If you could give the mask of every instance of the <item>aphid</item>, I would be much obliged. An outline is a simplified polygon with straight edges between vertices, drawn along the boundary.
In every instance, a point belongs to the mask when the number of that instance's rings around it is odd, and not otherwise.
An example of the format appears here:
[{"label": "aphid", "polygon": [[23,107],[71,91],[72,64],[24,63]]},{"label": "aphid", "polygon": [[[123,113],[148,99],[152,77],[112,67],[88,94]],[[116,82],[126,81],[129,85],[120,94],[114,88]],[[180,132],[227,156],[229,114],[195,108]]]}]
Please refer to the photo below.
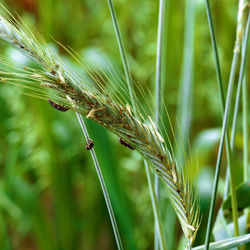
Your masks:
[{"label": "aphid", "polygon": [[94,145],[94,141],[91,139],[89,139],[86,144],[85,147],[86,150],[88,150],[92,149]]},{"label": "aphid", "polygon": [[120,137],[119,140],[120,144],[121,144],[126,147],[131,148],[129,149],[133,150],[135,149]]},{"label": "aphid", "polygon": [[53,76],[56,76],[56,71],[54,70],[52,70],[51,73]]},{"label": "aphid", "polygon": [[56,103],[49,99],[48,101],[51,106],[57,110],[64,112],[65,112],[70,109],[69,108],[69,107],[62,105]]}]

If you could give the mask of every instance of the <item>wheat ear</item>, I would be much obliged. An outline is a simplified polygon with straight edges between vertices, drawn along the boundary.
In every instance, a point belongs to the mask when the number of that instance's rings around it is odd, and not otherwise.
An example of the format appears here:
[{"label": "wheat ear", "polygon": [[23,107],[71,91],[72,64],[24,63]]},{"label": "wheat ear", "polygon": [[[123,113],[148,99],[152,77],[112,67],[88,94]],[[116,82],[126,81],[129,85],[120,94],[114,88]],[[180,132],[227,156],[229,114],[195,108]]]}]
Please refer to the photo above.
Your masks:
[{"label": "wheat ear", "polygon": [[[107,128],[127,142],[145,158],[167,185],[170,199],[178,217],[183,231],[188,241],[189,246],[193,243],[199,226],[199,210],[197,207],[195,198],[191,191],[191,187],[185,179],[184,174],[177,171],[177,165],[175,160],[168,150],[162,137],[158,131],[152,119],[148,117],[148,124],[142,122],[136,119],[131,109],[128,105],[120,104],[116,103],[106,94],[97,90],[86,81],[80,77],[65,65],[56,54],[44,48],[38,38],[27,28],[21,23],[15,20],[11,22],[5,10],[0,17],[0,37],[14,46],[20,51],[33,59],[42,66],[42,70],[25,69],[22,73],[16,74],[19,78],[30,79],[37,83],[42,87],[47,87],[54,90],[57,97],[76,111]],[[15,74],[11,74],[10,78],[4,78],[10,81]]]}]

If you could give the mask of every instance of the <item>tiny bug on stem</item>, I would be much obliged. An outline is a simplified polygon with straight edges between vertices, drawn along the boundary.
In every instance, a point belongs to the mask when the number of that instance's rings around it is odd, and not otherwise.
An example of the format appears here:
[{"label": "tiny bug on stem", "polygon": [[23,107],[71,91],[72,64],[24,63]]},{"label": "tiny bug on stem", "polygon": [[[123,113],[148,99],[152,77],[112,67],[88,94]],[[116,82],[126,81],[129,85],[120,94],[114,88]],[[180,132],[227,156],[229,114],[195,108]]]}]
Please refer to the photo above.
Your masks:
[{"label": "tiny bug on stem", "polygon": [[129,149],[133,150],[135,149],[120,137],[119,140],[120,144],[121,144],[126,147],[131,148]]},{"label": "tiny bug on stem", "polygon": [[70,109],[69,108],[69,107],[62,105],[56,103],[49,99],[49,101],[48,101],[51,106],[57,110],[64,112],[65,112]]},{"label": "tiny bug on stem", "polygon": [[91,139],[89,139],[86,144],[85,147],[86,150],[88,150],[92,149],[94,145],[94,141]]}]

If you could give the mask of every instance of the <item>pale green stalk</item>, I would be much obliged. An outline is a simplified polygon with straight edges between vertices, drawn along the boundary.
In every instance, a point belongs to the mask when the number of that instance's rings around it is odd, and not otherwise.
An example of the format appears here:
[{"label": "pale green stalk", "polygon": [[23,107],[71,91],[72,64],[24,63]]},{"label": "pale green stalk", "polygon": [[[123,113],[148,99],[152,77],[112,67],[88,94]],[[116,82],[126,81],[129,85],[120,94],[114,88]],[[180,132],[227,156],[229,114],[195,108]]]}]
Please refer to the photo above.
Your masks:
[{"label": "pale green stalk", "polygon": [[[158,249],[158,239],[159,239],[161,247],[161,249],[166,249],[166,244],[165,242],[163,230],[162,223],[160,216],[158,201],[159,203],[159,187],[158,178],[156,174],[155,175],[155,189],[153,189],[153,185],[149,178],[150,171],[149,169],[148,162],[144,161],[150,193],[153,209],[155,221],[155,243],[157,248],[155,249]],[[121,34],[118,23],[114,7],[112,0],[107,0],[108,2],[109,7],[116,36],[117,41],[119,48],[125,74],[129,91],[131,101],[133,110],[136,116],[138,116],[137,113],[136,105],[134,95],[134,91],[128,62],[124,46],[122,40]],[[157,121],[156,124],[158,123]]]},{"label": "pale green stalk", "polygon": [[[161,114],[161,110],[162,90],[162,66],[163,44],[164,34],[165,26],[164,28],[165,11],[166,1],[164,0],[159,0],[159,13],[158,26],[157,47],[156,69],[155,91],[155,113],[156,129],[159,130],[160,123],[159,118]],[[154,179],[154,188],[157,200],[158,205],[160,208],[159,200],[160,202],[160,187],[159,178],[157,174],[155,172]],[[156,220],[155,222],[155,233],[154,250],[158,250],[158,224]],[[148,173],[149,173],[147,170],[147,176],[149,176]],[[159,232],[160,234],[163,232]],[[159,217],[160,219],[160,214]]]},{"label": "pale green stalk", "polygon": [[[219,57],[216,40],[215,34],[212,17],[209,1],[210,0],[206,0],[206,7],[207,13],[210,32],[213,50],[213,51],[215,58],[215,59],[217,78],[219,90],[221,102],[222,114],[223,118],[225,103],[224,91],[223,88],[222,79],[220,66]],[[232,144],[230,148],[229,140],[229,136],[228,129],[226,129],[225,141],[226,141],[227,162],[228,162],[227,172],[227,176],[229,175],[229,171],[230,171],[231,187],[232,196],[234,196],[234,198],[230,200],[232,203],[237,201],[235,189],[235,178],[233,173],[232,158]],[[232,204],[234,221],[235,235],[236,236],[240,235],[239,234],[238,225],[237,202],[236,204]]]},{"label": "pale green stalk", "polygon": [[[248,181],[249,180],[248,171],[249,160],[248,156],[249,152],[248,145],[248,105],[247,97],[248,98],[246,75],[243,79],[242,86],[242,100],[243,118],[242,123],[243,121],[243,178],[244,182]],[[250,16],[249,14],[245,37],[243,45],[244,49],[247,50],[249,36]],[[250,220],[250,209],[247,207],[244,211],[246,223],[245,222],[246,228]],[[247,57],[247,53],[246,50],[243,56]],[[246,62],[244,66],[246,66]]]},{"label": "pale green stalk", "polygon": [[180,123],[180,129],[176,129],[179,132],[177,144],[178,150],[176,150],[179,166],[184,165],[184,158],[191,124],[192,108],[192,99],[193,77],[193,66],[194,44],[194,39],[195,17],[195,0],[185,0],[185,25],[184,44],[182,72],[182,75],[180,83],[179,100],[177,113],[178,117],[178,128]]},{"label": "pale green stalk", "polygon": [[212,227],[212,222],[216,197],[218,185],[219,175],[220,173],[221,161],[223,150],[225,136],[228,119],[229,112],[232,100],[232,93],[235,74],[237,61],[238,61],[239,54],[238,53],[234,53],[233,63],[232,64],[229,83],[226,101],[225,113],[224,115],[222,129],[222,133],[220,141],[219,149],[217,158],[215,175],[210,206],[208,222],[206,235],[205,248],[207,250],[209,249],[209,245]]},{"label": "pale green stalk", "polygon": [[[151,199],[154,213],[155,219],[155,223],[156,223],[160,220],[157,219],[160,218],[160,212],[158,208],[154,206],[157,204],[157,198],[154,191],[153,186],[153,182],[150,171],[149,166],[148,167],[146,160],[145,162],[147,179],[149,183],[148,182],[150,194],[153,199]],[[155,242],[158,242],[159,239],[160,247],[162,249],[167,249],[166,243],[165,240],[163,241],[160,239],[165,239],[163,232],[163,227],[162,223],[158,223],[160,224],[156,224],[157,232],[158,232],[157,238],[155,238]],[[158,246],[157,247],[158,249]]]},{"label": "pale green stalk", "polygon": [[[245,5],[245,0],[239,2],[239,8],[237,22],[236,42],[235,44],[232,64],[231,68],[229,81],[226,102],[225,111],[223,120],[222,131],[216,165],[216,168],[211,200],[207,227],[205,245],[205,250],[209,250],[209,245],[212,228],[212,222],[217,191],[218,185],[219,175],[220,171],[222,154],[227,125],[230,108],[232,100],[232,93],[234,82],[237,65],[238,60],[241,47],[242,37],[245,27],[246,22],[245,11],[246,10]],[[232,198],[234,201],[232,202],[233,208],[232,206],[233,213],[233,217],[234,221],[238,216],[237,215],[237,201],[233,190],[231,190],[232,194]],[[235,220],[233,225],[238,225]],[[230,184],[235,187],[234,183]],[[235,228],[235,233],[236,232],[237,228]],[[248,12],[247,15],[248,17]]]},{"label": "pale green stalk", "polygon": [[[249,34],[250,16],[249,16],[247,24],[246,30],[242,44],[242,57],[241,61],[239,77],[236,96],[233,119],[232,128],[232,133],[230,143],[231,150],[233,151],[234,147],[235,138],[236,130],[236,126],[238,114],[239,105],[240,101],[241,90],[242,90],[243,98],[243,104],[244,102],[244,91],[242,87],[244,83],[244,78],[246,65],[247,57],[247,47],[249,36]],[[224,199],[226,199],[228,195],[227,189],[228,191],[229,187],[229,173],[227,173],[226,180],[226,186],[224,195]],[[243,169],[244,167],[244,157],[245,145],[244,130],[244,105],[243,108]],[[247,223],[247,210],[245,210],[246,221]],[[241,246],[240,249],[244,249],[244,246]],[[235,187],[234,185],[234,192],[236,192]],[[233,190],[232,186],[230,190]],[[231,202],[233,202],[233,199],[231,199]],[[234,198],[237,200],[237,197]],[[231,178],[232,174],[230,174]],[[243,176],[244,178],[244,173]],[[245,181],[248,179],[244,180]]]},{"label": "pale green stalk", "polygon": [[[211,250],[226,250],[235,249],[235,247],[241,246],[250,242],[250,234],[247,234],[240,236],[226,239],[210,243],[210,246],[209,246]],[[204,245],[200,246],[198,246],[193,248],[193,250],[204,250]]]},{"label": "pale green stalk", "polygon": [[[244,154],[248,152],[248,151],[245,152],[245,146],[248,147],[247,142],[246,144],[247,138],[247,132],[248,134],[247,127],[247,120],[245,120],[247,116],[247,108],[247,103],[244,102],[248,100],[244,100],[244,95],[247,94],[243,88],[245,80],[245,71],[247,63],[247,46],[249,38],[249,36],[250,16],[249,15],[243,42],[242,43],[242,56],[240,68],[238,84],[237,89],[236,99],[235,103],[233,119],[232,130],[231,142],[230,142],[232,150],[233,150],[234,143],[235,139],[236,127],[237,117],[239,108],[240,98],[241,93],[242,91],[243,110],[243,166],[244,166],[245,160],[248,161],[248,160],[244,158],[244,156],[248,157],[247,156],[247,154],[245,156]],[[246,181],[248,180],[244,169],[243,179]],[[244,112],[246,112],[246,114],[244,114]],[[245,107],[246,109],[246,110],[244,110]]]},{"label": "pale green stalk", "polygon": [[130,72],[129,66],[126,54],[125,47],[124,47],[118,22],[116,15],[116,14],[112,0],[107,0],[110,12],[112,19],[113,24],[115,31],[117,42],[118,44],[121,57],[126,78],[129,92],[132,106],[134,110],[135,114],[137,114],[136,105],[134,98],[134,92],[133,85]]},{"label": "pale green stalk", "polygon": [[243,167],[244,171],[243,175],[244,181],[245,182],[249,179],[248,174],[248,164],[249,166],[248,159],[248,120],[248,111],[247,90],[247,83],[246,78],[244,78],[243,83],[242,93],[243,97],[243,136]]}]

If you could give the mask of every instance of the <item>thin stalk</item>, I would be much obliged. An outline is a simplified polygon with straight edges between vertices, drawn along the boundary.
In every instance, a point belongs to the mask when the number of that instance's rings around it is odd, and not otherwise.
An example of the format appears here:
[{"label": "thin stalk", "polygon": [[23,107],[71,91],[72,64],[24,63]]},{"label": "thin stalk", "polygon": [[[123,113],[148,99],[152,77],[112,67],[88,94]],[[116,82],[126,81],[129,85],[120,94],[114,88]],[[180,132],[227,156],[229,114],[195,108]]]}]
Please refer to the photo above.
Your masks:
[{"label": "thin stalk", "polygon": [[242,88],[243,104],[242,102],[243,110],[243,170],[244,168],[243,177],[245,183],[249,178],[248,175],[248,136],[248,115],[247,110],[248,112],[247,106],[248,108],[247,95],[247,86],[246,79],[244,79],[243,82]]},{"label": "thin stalk", "polygon": [[[248,10],[246,3],[247,1],[243,0],[239,0],[239,7],[237,19],[237,24],[236,39],[232,64],[231,68],[227,94],[225,110],[223,121],[222,132],[217,159],[215,176],[210,207],[209,216],[207,227],[205,245],[205,250],[209,249],[209,245],[212,227],[212,222],[216,197],[218,184],[220,170],[222,154],[223,147],[228,119],[228,116],[231,104],[233,86],[237,64],[239,57],[241,47],[242,39],[242,35],[244,31],[246,22],[246,14]],[[235,189],[235,185],[231,180],[231,186],[233,189],[231,190],[232,194],[232,211],[233,215],[234,225],[237,226],[238,221],[236,221],[238,216],[237,213],[237,202]],[[237,229],[235,226],[235,233],[237,233]]]},{"label": "thin stalk", "polygon": [[[233,152],[235,138],[236,128],[237,119],[240,100],[241,90],[242,90],[243,96],[243,105],[244,103],[244,89],[242,89],[242,88],[244,80],[245,71],[247,59],[247,47],[249,36],[250,16],[249,14],[246,30],[242,44],[242,57],[241,61],[239,77],[237,89],[236,99],[235,103],[233,119],[232,128],[232,134],[230,144],[232,150]],[[235,199],[237,201],[236,191],[235,188],[235,183],[233,189],[231,184],[232,199],[233,201],[233,192],[235,196],[234,200]],[[244,128],[244,105],[243,108],[243,144],[245,147]],[[245,148],[243,148],[243,167],[244,165],[244,154]],[[245,210],[246,221],[247,223],[247,214],[248,214],[247,210]],[[245,249],[245,246],[241,246],[238,248],[242,249]],[[246,181],[245,177],[243,172],[243,177],[245,182]],[[227,186],[228,184],[228,177],[226,184]],[[233,184],[232,180],[230,183]],[[226,187],[225,191],[228,189]],[[248,151],[246,151],[247,155]],[[230,172],[230,176],[232,175]],[[226,194],[224,194],[225,198]]]},{"label": "thin stalk", "polygon": [[247,85],[245,77],[243,81],[242,94],[243,98],[242,102],[243,112],[243,170],[243,179],[245,183],[249,178],[248,175],[248,121],[248,117],[247,110],[248,112],[247,105],[248,105],[247,98]]},{"label": "thin stalk", "polygon": [[131,103],[135,114],[137,114],[136,105],[134,97],[134,91],[128,62],[124,45],[122,40],[121,33],[119,28],[118,21],[116,15],[116,14],[112,0],[107,0],[110,12],[112,19],[113,24],[115,31],[117,42],[118,44],[121,57],[126,78],[128,87],[129,93],[131,99]]},{"label": "thin stalk", "polygon": [[[155,113],[156,129],[158,130],[160,126],[159,121],[159,120],[161,113],[162,88],[162,59],[163,51],[164,27],[165,11],[166,1],[164,0],[159,0],[159,12],[158,27],[157,48],[156,69],[155,91]],[[158,206],[160,207],[159,201],[160,199],[160,193],[159,178],[157,174],[155,172],[154,177],[154,187],[156,198],[155,202],[156,201],[159,205]],[[157,250],[159,249],[158,244],[158,226],[159,222],[155,219],[155,234],[154,249]],[[149,173],[147,169],[147,177]]]},{"label": "thin stalk", "polygon": [[[245,70],[247,62],[247,46],[249,38],[249,37],[250,15],[249,14],[246,30],[244,37],[244,39],[242,45],[242,56],[240,68],[238,84],[234,111],[232,129],[232,133],[231,140],[230,145],[231,143],[231,148],[233,149],[235,137],[236,129],[236,124],[238,111],[239,107],[241,91],[243,91],[243,97],[244,99],[244,94],[246,94],[242,88],[242,87],[244,83]],[[244,125],[248,126],[247,125],[247,123],[245,124],[244,118],[245,116],[244,111],[248,112],[247,111],[247,106],[245,106],[246,110],[244,110],[244,101],[248,101],[243,99],[243,136],[244,144],[243,144],[245,147],[244,129]],[[248,180],[249,179],[245,179],[245,175],[243,175],[244,177],[244,181]],[[243,162],[245,160],[243,155]],[[245,131],[246,133],[247,136],[247,131]],[[247,147],[248,147],[247,143],[246,146]],[[244,150],[243,153],[244,155]]]},{"label": "thin stalk", "polygon": [[[215,58],[216,69],[217,79],[220,96],[221,101],[222,117],[223,118],[225,103],[225,97],[223,87],[221,71],[219,57],[217,46],[215,33],[214,28],[211,11],[209,0],[206,0],[206,9],[208,18],[209,28],[210,32],[213,51]],[[235,178],[233,173],[232,158],[232,154],[233,146],[229,144],[229,133],[227,128],[225,138],[226,146],[227,160],[228,164],[227,169],[228,169],[227,173],[231,172],[230,173],[230,180],[232,196],[234,196],[234,199],[231,199],[233,211],[232,210],[234,224],[235,236],[239,236],[238,216],[237,205],[237,201],[235,189]],[[228,173],[227,176],[229,175]]]},{"label": "thin stalk", "polygon": [[192,99],[193,77],[193,66],[194,44],[194,38],[195,16],[195,0],[186,0],[185,5],[185,23],[184,46],[184,50],[182,70],[182,75],[180,83],[180,91],[178,107],[178,119],[180,123],[180,129],[178,127],[177,131],[180,130],[178,138],[177,144],[178,150],[176,150],[177,154],[177,160],[179,164],[179,167],[184,164],[184,159],[188,137],[190,129],[191,124],[192,108]]},{"label": "thin stalk", "polygon": [[[219,146],[218,154],[217,158],[215,175],[214,180],[213,186],[212,195],[210,206],[209,215],[206,234],[205,245],[205,250],[209,250],[209,244],[211,235],[212,227],[212,222],[214,211],[216,197],[218,185],[219,176],[220,172],[221,162],[226,131],[228,120],[229,113],[232,100],[232,92],[233,88],[236,69],[239,56],[239,51],[235,49],[231,68],[227,94],[225,110],[223,121],[222,129],[222,133]],[[233,205],[235,205],[237,201],[233,201]],[[234,206],[233,209],[234,211]]]},{"label": "thin stalk", "polygon": [[167,247],[164,239],[163,228],[161,221],[156,218],[160,217],[160,212],[157,206],[156,207],[157,201],[157,199],[156,194],[153,188],[153,182],[148,164],[145,160],[144,162],[146,170],[147,179],[149,183],[148,182],[149,187],[150,195],[153,199],[151,199],[155,218],[155,222],[159,224],[157,224],[157,228],[159,235],[159,237],[155,239],[159,239],[160,247],[160,249],[167,249]]},{"label": "thin stalk", "polygon": [[[107,0],[112,19],[113,24],[115,31],[117,41],[119,48],[122,61],[125,74],[129,91],[131,101],[133,110],[136,116],[138,116],[137,113],[135,100],[134,95],[134,91],[131,76],[128,62],[120,31],[116,14],[112,0]],[[166,249],[166,245],[164,237],[163,228],[161,225],[161,221],[158,203],[157,204],[157,199],[154,198],[157,197],[152,183],[148,178],[148,174],[147,175],[148,183],[150,191],[151,200],[153,205],[153,209],[155,221],[155,242],[157,242],[158,237],[160,242],[162,248],[162,249]],[[147,173],[151,173],[149,171],[148,164],[144,161],[145,168]],[[157,182],[158,184],[158,180],[157,178]]]},{"label": "thin stalk", "polygon": [[242,102],[243,110],[243,170],[244,168],[243,177],[245,183],[249,178],[248,175],[248,136],[248,113],[247,115],[248,108],[247,110],[248,105],[247,98],[247,86],[246,79],[244,78],[242,87],[243,103]]},{"label": "thin stalk", "polygon": [[[117,245],[118,249],[121,250],[123,249],[123,247],[121,239],[118,228],[113,210],[110,199],[107,189],[102,173],[97,157],[93,148],[89,150],[90,151],[98,177],[103,193],[107,207],[109,214],[111,222],[115,236],[115,238]],[[76,112],[76,115],[80,124],[82,131],[87,142],[90,139],[88,133],[88,132],[81,114],[80,114]]]},{"label": "thin stalk", "polygon": [[[243,127],[243,179],[245,183],[249,178],[248,173],[248,163],[249,165],[248,158],[248,152],[249,154],[248,147],[248,107],[247,96],[248,98],[247,85],[246,76],[244,76],[242,84],[242,97],[243,121],[242,119]],[[248,42],[249,36],[250,16],[249,14],[248,20],[245,37],[243,44],[243,49],[246,52],[242,55],[246,57],[247,57],[247,53],[246,53]],[[249,207],[244,210],[245,219],[245,223],[246,227],[247,227],[249,219]],[[246,67],[246,62],[247,60],[245,58],[245,62],[244,66]]]},{"label": "thin stalk", "polygon": [[243,79],[244,77],[244,71],[246,67],[247,61],[247,47],[249,38],[250,22],[250,15],[249,13],[248,20],[245,34],[245,38],[243,42],[243,56],[242,60],[244,64],[243,63],[242,69],[240,72],[240,77],[241,81],[243,78],[242,84],[242,88],[243,114],[243,143],[244,147],[243,154],[243,160],[244,172],[243,177],[245,182],[249,179],[248,176],[248,113],[247,90],[247,86],[246,79]]}]

